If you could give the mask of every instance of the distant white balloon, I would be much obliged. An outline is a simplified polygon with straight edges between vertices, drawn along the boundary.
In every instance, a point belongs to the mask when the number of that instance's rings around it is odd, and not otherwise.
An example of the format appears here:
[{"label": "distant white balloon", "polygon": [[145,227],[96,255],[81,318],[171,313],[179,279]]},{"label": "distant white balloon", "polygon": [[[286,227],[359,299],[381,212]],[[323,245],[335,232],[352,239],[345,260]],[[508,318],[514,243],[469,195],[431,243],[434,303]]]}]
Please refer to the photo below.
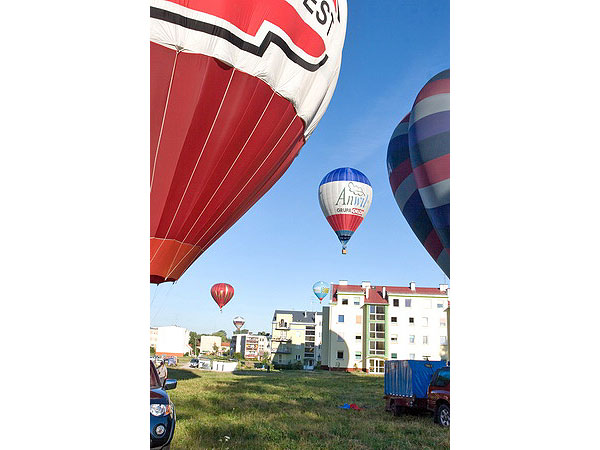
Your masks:
[{"label": "distant white balloon", "polygon": [[236,316],[233,320],[233,323],[237,330],[240,331],[240,330],[245,323],[245,319],[244,318],[240,316]]}]

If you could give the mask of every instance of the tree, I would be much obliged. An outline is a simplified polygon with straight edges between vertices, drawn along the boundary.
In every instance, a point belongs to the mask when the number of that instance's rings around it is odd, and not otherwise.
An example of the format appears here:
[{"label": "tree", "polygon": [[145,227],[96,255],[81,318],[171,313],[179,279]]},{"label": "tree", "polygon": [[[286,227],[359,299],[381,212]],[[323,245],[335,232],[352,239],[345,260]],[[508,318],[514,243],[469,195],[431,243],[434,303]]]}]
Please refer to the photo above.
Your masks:
[{"label": "tree", "polygon": [[197,353],[197,348],[196,350],[197,342],[199,335],[195,332],[191,331],[190,334],[189,342],[187,343],[192,346],[194,355],[198,354]]},{"label": "tree", "polygon": [[242,329],[239,331],[235,331],[234,334],[248,334],[249,332],[249,330],[247,329]]},{"label": "tree", "polygon": [[211,334],[213,335],[211,336],[220,336],[222,340],[222,342],[229,342],[228,337],[227,339],[227,334],[225,330],[220,330]]}]

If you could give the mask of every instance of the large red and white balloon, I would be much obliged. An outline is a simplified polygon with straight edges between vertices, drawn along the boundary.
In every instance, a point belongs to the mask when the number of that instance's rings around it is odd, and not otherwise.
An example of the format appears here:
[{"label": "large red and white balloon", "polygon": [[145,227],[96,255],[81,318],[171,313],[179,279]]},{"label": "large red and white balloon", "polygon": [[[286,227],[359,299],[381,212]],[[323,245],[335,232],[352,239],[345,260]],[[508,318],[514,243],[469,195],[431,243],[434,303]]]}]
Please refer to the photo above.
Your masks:
[{"label": "large red and white balloon", "polygon": [[272,187],[287,169],[322,117],[332,97],[339,73],[347,19],[346,0],[305,1],[301,0],[151,0],[150,88],[151,136],[150,180],[151,242],[150,282],[176,281],[198,257]]}]

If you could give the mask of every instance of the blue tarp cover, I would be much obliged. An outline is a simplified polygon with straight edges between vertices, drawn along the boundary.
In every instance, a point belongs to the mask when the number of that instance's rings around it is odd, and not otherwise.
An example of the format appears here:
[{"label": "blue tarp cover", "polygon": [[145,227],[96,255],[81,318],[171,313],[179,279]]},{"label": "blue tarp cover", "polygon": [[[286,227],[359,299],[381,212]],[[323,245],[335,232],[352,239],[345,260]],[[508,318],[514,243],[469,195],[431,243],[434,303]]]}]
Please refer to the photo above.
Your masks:
[{"label": "blue tarp cover", "polygon": [[401,396],[423,398],[427,397],[427,389],[433,374],[438,368],[447,366],[446,361],[429,361],[407,360],[389,360],[385,362],[384,389],[385,395]]}]

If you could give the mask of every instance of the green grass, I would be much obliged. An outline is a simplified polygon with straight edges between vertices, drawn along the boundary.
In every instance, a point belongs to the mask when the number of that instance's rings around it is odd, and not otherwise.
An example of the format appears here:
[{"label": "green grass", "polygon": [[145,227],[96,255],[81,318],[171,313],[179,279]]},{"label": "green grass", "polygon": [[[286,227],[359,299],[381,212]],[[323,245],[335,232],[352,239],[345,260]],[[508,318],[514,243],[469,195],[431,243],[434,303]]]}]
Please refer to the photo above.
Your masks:
[{"label": "green grass", "polygon": [[[176,408],[177,426],[171,449],[314,449],[318,448],[349,449],[449,449],[449,431],[434,424],[430,415],[408,415],[398,418],[384,411],[383,388],[383,377],[321,371],[310,372],[296,371],[271,372],[247,371],[233,373],[221,373],[182,369],[169,369],[169,378],[179,379],[177,388],[169,392]],[[337,407],[345,403],[354,403],[367,408],[361,411],[344,410]]]}]

